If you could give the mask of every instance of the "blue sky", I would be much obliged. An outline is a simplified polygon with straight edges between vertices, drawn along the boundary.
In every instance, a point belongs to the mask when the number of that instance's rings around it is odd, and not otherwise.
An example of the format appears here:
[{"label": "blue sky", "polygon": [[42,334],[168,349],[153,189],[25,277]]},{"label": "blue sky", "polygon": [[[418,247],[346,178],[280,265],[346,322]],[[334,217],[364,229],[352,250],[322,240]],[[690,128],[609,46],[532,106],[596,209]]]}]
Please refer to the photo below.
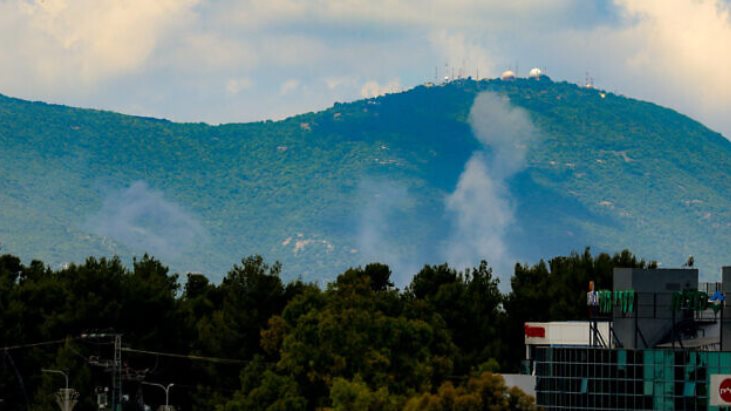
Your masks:
[{"label": "blue sky", "polygon": [[328,107],[336,101],[347,101],[408,88],[433,79],[436,65],[442,75],[461,71],[482,77],[497,77],[503,69],[517,67],[522,75],[534,66],[544,67],[553,79],[582,83],[588,71],[600,88],[672,107],[731,137],[731,118],[726,114],[731,106],[731,17],[727,0],[555,0],[551,1],[439,0],[273,0],[266,1],[202,0],[0,0],[0,93],[19,97],[184,121],[234,122],[275,119]]}]

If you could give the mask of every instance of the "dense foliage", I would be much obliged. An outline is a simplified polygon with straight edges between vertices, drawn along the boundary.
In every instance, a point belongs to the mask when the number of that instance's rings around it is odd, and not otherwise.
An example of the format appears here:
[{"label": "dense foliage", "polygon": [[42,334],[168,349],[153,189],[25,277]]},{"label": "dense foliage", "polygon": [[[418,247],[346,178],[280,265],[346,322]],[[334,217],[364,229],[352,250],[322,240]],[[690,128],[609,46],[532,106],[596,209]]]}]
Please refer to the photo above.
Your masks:
[{"label": "dense foliage", "polygon": [[[541,136],[527,147],[526,167],[506,183],[516,216],[505,239],[507,248],[519,260],[532,261],[591,244],[600,250],[631,249],[671,265],[681,265],[691,253],[705,276],[713,275],[727,261],[731,223],[731,142],[700,124],[669,109],[617,95],[561,82],[521,80],[463,80],[350,103],[338,103],[326,110],[277,121],[226,125],[187,124],[24,101],[0,96],[0,238],[5,250],[27,259],[38,258],[55,267],[93,255],[120,255],[128,265],[132,256],[147,252],[162,258],[175,270],[200,270],[219,281],[239,256],[259,254],[284,263],[283,278],[328,282],[345,269],[375,260],[389,262],[382,250],[417,264],[444,261],[439,252],[453,228],[445,210],[445,197],[452,193],[469,157],[480,148],[467,120],[475,95],[488,90],[509,97],[511,104],[525,109]],[[168,214],[180,209],[195,221],[155,218],[159,207]],[[145,209],[138,219],[122,212],[124,203]],[[123,195],[140,180],[148,185],[137,197]],[[395,281],[400,287],[408,284],[408,275],[398,272]],[[155,193],[178,208],[160,206]],[[365,241],[375,235],[383,250]],[[167,240],[184,252],[168,252]],[[383,227],[373,234],[365,225]]]},{"label": "dense foliage", "polygon": [[55,410],[52,393],[64,383],[59,375],[40,373],[42,368],[67,370],[71,385],[82,393],[78,411],[95,410],[94,388],[110,386],[109,362],[113,354],[112,338],[88,335],[122,333],[124,394],[129,398],[126,410],[137,410],[141,403],[162,404],[162,390],[140,382],[174,383],[170,399],[183,410],[300,410],[320,409],[351,410],[430,410],[533,409],[533,401],[517,389],[508,389],[495,371],[518,371],[523,351],[522,323],[529,320],[581,319],[584,315],[582,294],[590,278],[606,288],[610,284],[613,266],[646,266],[630,253],[592,255],[588,249],[582,254],[575,253],[531,266],[517,264],[510,294],[502,294],[487,262],[461,273],[446,265],[425,265],[403,291],[393,287],[390,267],[378,263],[349,269],[323,288],[300,281],[282,282],[280,264],[269,265],[260,257],[248,257],[233,267],[218,285],[199,274],[189,274],[182,280],[156,259],[145,255],[128,269],[117,259],[91,259],[54,270],[35,260],[27,266],[13,255],[0,256],[0,348],[0,410]]}]

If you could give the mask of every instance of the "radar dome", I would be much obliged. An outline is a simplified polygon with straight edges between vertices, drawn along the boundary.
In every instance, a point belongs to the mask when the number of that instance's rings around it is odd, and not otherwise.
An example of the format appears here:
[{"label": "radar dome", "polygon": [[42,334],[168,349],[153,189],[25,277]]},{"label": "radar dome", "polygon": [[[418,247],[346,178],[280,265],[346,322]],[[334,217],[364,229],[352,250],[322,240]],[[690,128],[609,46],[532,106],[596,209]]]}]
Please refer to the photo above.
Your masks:
[{"label": "radar dome", "polygon": [[538,68],[534,68],[529,71],[529,78],[539,79],[542,75],[543,74],[541,70]]},{"label": "radar dome", "polygon": [[514,72],[510,70],[507,70],[503,72],[500,77],[501,80],[511,80],[515,79],[515,74]]}]

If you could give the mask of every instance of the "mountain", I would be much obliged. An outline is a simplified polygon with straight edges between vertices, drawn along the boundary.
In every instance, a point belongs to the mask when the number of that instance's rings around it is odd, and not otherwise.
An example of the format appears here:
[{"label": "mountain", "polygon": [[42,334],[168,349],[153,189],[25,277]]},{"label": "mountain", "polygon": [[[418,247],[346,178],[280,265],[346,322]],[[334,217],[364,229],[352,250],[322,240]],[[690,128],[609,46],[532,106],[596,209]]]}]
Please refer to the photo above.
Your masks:
[{"label": "mountain", "polygon": [[0,239],[2,250],[55,265],[82,260],[88,256],[120,255],[127,260],[148,251],[179,272],[199,271],[217,279],[245,255],[258,254],[283,263],[285,276],[316,280],[328,280],[346,267],[376,260],[395,266],[397,281],[403,284],[422,263],[486,258],[506,277],[514,260],[529,262],[589,246],[596,250],[616,251],[625,248],[667,266],[679,266],[692,254],[706,279],[716,279],[720,265],[731,263],[731,142],[695,121],[667,108],[594,89],[544,79],[457,81],[350,103],[338,103],[326,110],[277,121],[218,125],[182,123],[26,101],[0,96]]}]

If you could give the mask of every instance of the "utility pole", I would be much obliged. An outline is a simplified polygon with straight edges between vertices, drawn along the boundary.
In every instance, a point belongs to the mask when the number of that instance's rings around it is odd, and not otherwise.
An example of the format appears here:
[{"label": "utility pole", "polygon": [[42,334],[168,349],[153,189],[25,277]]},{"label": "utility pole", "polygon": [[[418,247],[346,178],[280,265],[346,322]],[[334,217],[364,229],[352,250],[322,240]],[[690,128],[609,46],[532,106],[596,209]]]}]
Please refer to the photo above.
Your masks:
[{"label": "utility pole", "polygon": [[104,367],[107,371],[111,372],[112,386],[111,392],[112,396],[111,401],[111,411],[121,411],[122,407],[122,362],[121,358],[122,344],[122,334],[116,333],[86,333],[81,335],[81,338],[104,338],[102,339],[113,338],[114,346],[113,358],[112,361],[106,360],[102,361],[98,361],[93,364]]},{"label": "utility pole", "polygon": [[112,371],[112,406],[113,411],[121,411],[122,384],[121,379],[122,364],[121,363],[121,334],[114,334],[114,355]]},{"label": "utility pole", "polygon": [[56,401],[62,411],[72,411],[78,401],[79,393],[73,389],[69,389],[69,381],[68,376],[66,372],[60,370],[46,369],[41,369],[42,372],[58,374],[63,375],[65,379],[65,388],[58,391],[56,395]]}]

